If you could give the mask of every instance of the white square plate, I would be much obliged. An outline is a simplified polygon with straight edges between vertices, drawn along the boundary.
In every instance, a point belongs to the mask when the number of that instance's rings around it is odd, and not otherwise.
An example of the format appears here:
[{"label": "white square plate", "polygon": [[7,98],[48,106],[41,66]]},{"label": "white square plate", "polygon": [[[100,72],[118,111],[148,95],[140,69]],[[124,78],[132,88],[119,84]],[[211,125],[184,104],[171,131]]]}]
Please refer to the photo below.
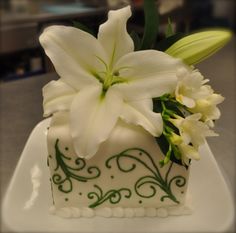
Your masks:
[{"label": "white square plate", "polygon": [[[134,232],[138,233],[159,232],[205,232],[226,232],[232,226],[234,219],[234,207],[232,199],[226,184],[215,160],[207,144],[202,149],[201,161],[197,162],[193,161],[191,168],[191,172],[189,190],[192,196],[193,207],[194,211],[192,215],[182,216],[173,216],[166,218],[132,218],[134,219],[124,218],[120,219],[116,218],[108,218],[94,217],[96,218],[65,219],[49,214],[49,208],[51,205],[51,198],[49,178],[49,173],[46,162],[47,155],[46,140],[46,134],[50,119],[47,119],[38,124],[32,132],[27,142],[17,166],[5,196],[2,208],[2,216],[4,224],[12,231],[19,232],[76,232],[80,233],[85,232],[107,233],[114,232]],[[36,166],[42,171],[41,183],[39,189],[39,195],[35,197],[35,201],[31,208],[25,210],[24,206],[31,196],[32,190],[32,184],[30,170]]]}]

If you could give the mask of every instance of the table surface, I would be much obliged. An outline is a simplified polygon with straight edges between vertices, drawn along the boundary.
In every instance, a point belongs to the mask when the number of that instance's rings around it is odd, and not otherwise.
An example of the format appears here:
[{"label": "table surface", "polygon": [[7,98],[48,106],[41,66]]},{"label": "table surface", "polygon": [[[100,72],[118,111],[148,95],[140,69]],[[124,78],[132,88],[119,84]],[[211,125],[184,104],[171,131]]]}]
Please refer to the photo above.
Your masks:
[{"label": "table surface", "polygon": [[[4,83],[0,83],[0,177],[1,201],[5,192],[27,139],[30,133],[37,123],[43,119],[41,88],[52,79],[57,79],[56,73],[51,73],[26,79],[8,82]],[[235,63],[236,59],[235,48],[236,37],[229,44],[217,53],[197,66],[203,75],[210,80],[210,84],[214,88],[216,92],[221,93],[226,99],[220,106],[222,113],[222,117],[217,121],[215,129],[220,135],[219,137],[208,138],[208,142],[234,198],[235,195],[235,141],[236,129],[235,125],[236,113],[236,106],[235,102],[236,98],[236,80]],[[3,228],[4,232],[8,230]]]}]

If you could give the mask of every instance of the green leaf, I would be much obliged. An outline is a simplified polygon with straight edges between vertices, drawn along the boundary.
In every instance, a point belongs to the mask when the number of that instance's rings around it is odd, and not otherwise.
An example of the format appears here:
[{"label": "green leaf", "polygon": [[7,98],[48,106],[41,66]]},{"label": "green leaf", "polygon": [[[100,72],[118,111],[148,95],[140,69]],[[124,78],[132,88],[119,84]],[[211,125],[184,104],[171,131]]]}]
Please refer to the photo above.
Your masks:
[{"label": "green leaf", "polygon": [[130,34],[131,38],[133,39],[135,50],[136,51],[140,50],[141,46],[141,40],[138,35],[135,31],[132,31]]},{"label": "green leaf", "polygon": [[156,40],[156,39],[158,32],[159,21],[159,17],[157,9],[155,2],[155,0],[144,0],[144,5],[145,23],[144,34],[142,40],[141,49],[143,50],[152,48]]},{"label": "green leaf", "polygon": [[170,144],[169,143],[169,148],[166,154],[165,155],[164,159],[159,162],[160,166],[162,167],[167,164],[170,160],[170,157],[172,152],[172,148]]},{"label": "green leaf", "polygon": [[[161,152],[162,151],[164,158],[160,161],[159,162],[160,166],[163,166],[169,162],[169,160],[173,161],[173,162],[182,166],[185,166],[187,169],[187,166],[182,164],[182,162],[180,158],[181,156],[179,151],[177,152],[178,149],[172,144],[170,146],[170,143],[167,138],[163,133],[160,137],[156,137],[155,139],[160,148]],[[153,100],[153,111],[158,113],[162,113],[163,111],[162,104],[161,106],[161,101],[156,98],[154,99]],[[168,122],[164,122],[165,125]],[[174,127],[173,129],[172,127],[173,131],[175,131]],[[165,98],[165,96],[162,97]],[[170,149],[171,146],[171,151]],[[171,125],[170,126],[171,128]]]},{"label": "green leaf", "polygon": [[168,54],[174,57],[182,59],[186,64],[191,65],[197,64],[213,54],[218,50],[224,46],[230,39],[232,37],[232,33],[230,31],[224,30],[210,30],[208,31],[204,31],[192,34],[185,37],[181,39],[176,42],[165,51]]},{"label": "green leaf", "polygon": [[187,166],[182,164],[182,162],[180,158],[176,157],[175,153],[174,155],[174,151],[173,149],[170,153],[169,151],[170,154],[167,154],[169,150],[169,143],[165,136],[163,134],[159,137],[156,137],[155,139],[160,148],[162,152],[164,157],[163,160],[159,161],[160,165],[163,166],[167,163],[168,163],[169,160],[181,166],[185,166],[187,169]]},{"label": "green leaf", "polygon": [[174,34],[171,21],[169,17],[168,18],[168,23],[165,35],[166,37],[167,38],[173,35],[174,35]]},{"label": "green leaf", "polygon": [[73,26],[77,28],[90,34],[94,36],[95,36],[95,33],[92,31],[94,30],[92,30],[85,25],[77,21],[71,21],[73,22]]}]

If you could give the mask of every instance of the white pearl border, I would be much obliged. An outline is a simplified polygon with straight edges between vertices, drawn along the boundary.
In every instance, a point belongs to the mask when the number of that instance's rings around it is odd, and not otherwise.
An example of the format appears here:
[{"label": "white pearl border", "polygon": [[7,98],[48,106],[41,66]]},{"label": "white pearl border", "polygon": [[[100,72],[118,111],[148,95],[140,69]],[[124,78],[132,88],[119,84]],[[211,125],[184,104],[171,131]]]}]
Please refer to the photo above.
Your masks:
[{"label": "white pearl border", "polygon": [[54,205],[49,209],[50,213],[64,218],[78,218],[82,217],[87,218],[91,218],[97,216],[108,218],[114,217],[115,218],[123,218],[146,217],[157,217],[164,218],[169,216],[188,215],[192,214],[193,210],[192,209],[189,205],[175,205],[177,206],[173,206],[154,208],[146,208],[142,207],[136,208],[129,208],[117,207],[111,208],[107,207],[95,209],[92,209],[88,207],[76,208],[78,207],[66,207],[58,209],[56,209]]},{"label": "white pearl border", "polygon": [[190,193],[187,193],[186,197],[185,204],[181,204],[177,205],[161,207],[156,208],[152,207],[145,208],[145,207],[132,208],[114,207],[113,208],[107,207],[92,209],[88,207],[76,208],[78,207],[65,207],[58,209],[53,205],[49,210],[51,214],[59,216],[63,218],[78,218],[82,217],[87,218],[91,218],[97,216],[108,218],[123,218],[146,217],[156,217],[165,218],[169,216],[189,215],[193,213],[192,203],[192,199]]}]

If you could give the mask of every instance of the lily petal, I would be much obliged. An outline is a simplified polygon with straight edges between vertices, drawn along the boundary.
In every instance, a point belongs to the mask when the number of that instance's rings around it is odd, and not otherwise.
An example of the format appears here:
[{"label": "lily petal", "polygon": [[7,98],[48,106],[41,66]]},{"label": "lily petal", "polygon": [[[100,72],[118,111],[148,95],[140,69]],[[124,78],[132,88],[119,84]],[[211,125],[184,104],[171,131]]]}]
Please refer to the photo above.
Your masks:
[{"label": "lily petal", "polygon": [[102,45],[106,51],[108,55],[110,60],[109,63],[110,68],[114,65],[119,58],[128,53],[133,51],[134,50],[134,46],[133,41],[129,35],[126,28],[126,24],[128,19],[131,15],[131,11],[130,6],[117,10],[113,11],[109,11],[108,15],[108,19],[104,24],[100,25],[98,35],[98,40]]},{"label": "lily petal", "polygon": [[78,89],[78,90],[87,85],[98,82],[98,81],[93,74],[96,71],[104,71],[105,69],[104,65],[100,60],[107,62],[106,54],[103,48],[98,41],[94,37],[89,34],[78,29],[73,27],[59,26],[50,26],[44,30],[40,37],[40,41],[46,53],[51,60],[57,72],[61,77],[63,81]]},{"label": "lily petal", "polygon": [[151,99],[145,99],[145,100],[129,102],[124,103],[122,112],[120,118],[129,123],[142,126],[145,129],[155,137],[161,135],[163,128],[163,122],[160,114],[152,111],[153,109],[153,104]]},{"label": "lily petal", "polygon": [[160,96],[166,93],[171,93],[175,90],[177,82],[176,71],[181,67],[187,68],[181,61],[170,56],[162,52],[153,50],[148,50],[144,51],[139,51],[127,54],[120,59],[117,63],[114,69],[119,71],[119,76],[125,79],[126,82],[118,85],[117,88],[124,93],[127,99],[131,101],[135,98],[137,101],[137,96],[141,95],[143,99],[144,98],[152,98]]},{"label": "lily petal", "polygon": [[43,99],[44,116],[46,117],[54,113],[54,112],[61,111],[69,110],[73,99],[75,97],[76,91],[76,90],[62,81],[60,80],[56,80],[58,81],[53,80],[43,87],[43,95],[44,101]]},{"label": "lily petal", "polygon": [[70,127],[75,151],[79,157],[84,157],[88,159],[94,156],[98,149],[100,144],[106,140],[117,121],[122,107],[122,99],[116,92],[112,91],[112,88],[107,91],[105,97],[102,97],[102,87],[90,87],[79,92],[73,101],[71,108],[70,117],[71,123]]}]

